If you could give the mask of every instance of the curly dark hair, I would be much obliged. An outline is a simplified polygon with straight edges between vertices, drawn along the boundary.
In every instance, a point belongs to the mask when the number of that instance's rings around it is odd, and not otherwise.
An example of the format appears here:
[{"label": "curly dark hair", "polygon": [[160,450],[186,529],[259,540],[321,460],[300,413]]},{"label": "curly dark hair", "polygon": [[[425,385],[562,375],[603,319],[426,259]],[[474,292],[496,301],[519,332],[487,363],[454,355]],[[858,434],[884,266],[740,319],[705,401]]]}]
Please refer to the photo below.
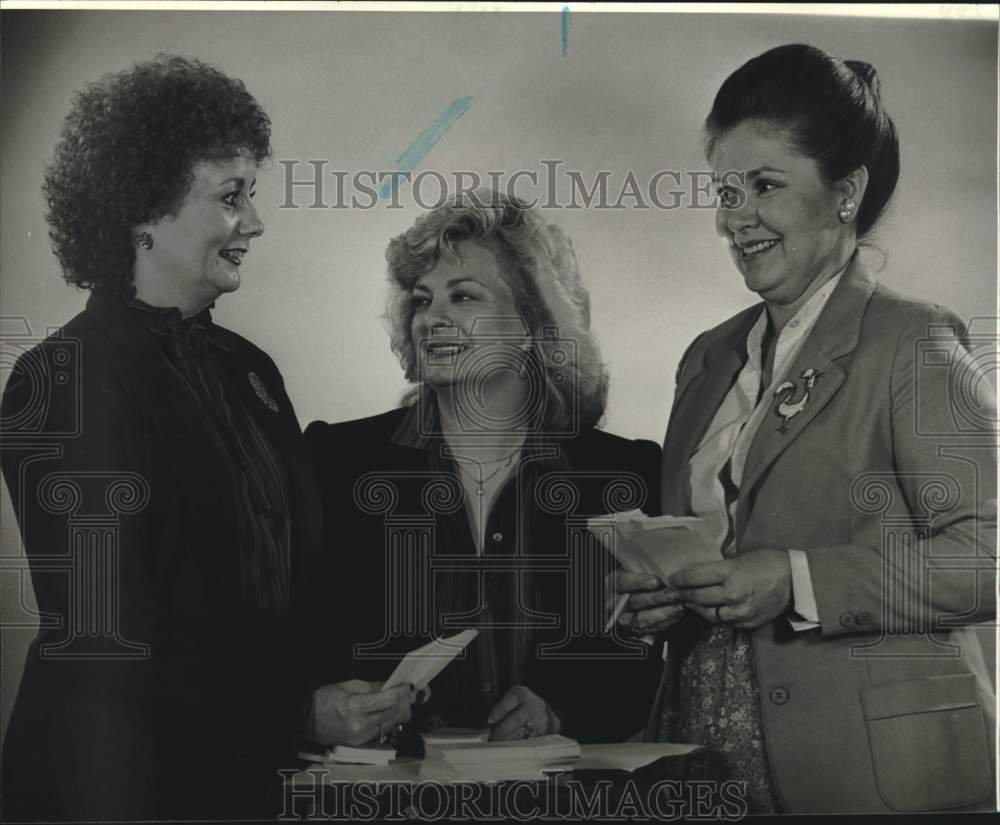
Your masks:
[{"label": "curly dark hair", "polygon": [[246,156],[259,163],[270,156],[270,119],[240,82],[199,61],[163,54],[151,61],[139,63],[128,70],[107,75],[76,93],[51,164],[46,169],[43,188],[52,243],[67,282],[82,288],[125,292],[132,284],[135,255],[132,236],[133,227],[175,213],[193,182],[193,168],[197,163]]}]

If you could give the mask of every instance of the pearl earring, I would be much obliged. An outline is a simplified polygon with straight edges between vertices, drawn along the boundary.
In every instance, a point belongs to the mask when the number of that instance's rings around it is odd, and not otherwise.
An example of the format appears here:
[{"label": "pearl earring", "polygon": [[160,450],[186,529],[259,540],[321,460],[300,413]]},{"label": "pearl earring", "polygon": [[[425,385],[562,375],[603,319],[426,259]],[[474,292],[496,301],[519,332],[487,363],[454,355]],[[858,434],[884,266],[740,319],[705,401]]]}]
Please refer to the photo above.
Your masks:
[{"label": "pearl earring", "polygon": [[135,245],[139,248],[148,250],[153,248],[153,238],[149,232],[139,232],[134,239]]},{"label": "pearl earring", "polygon": [[845,223],[849,222],[856,207],[855,202],[849,198],[844,201],[840,210],[838,210],[838,216],[841,222]]}]

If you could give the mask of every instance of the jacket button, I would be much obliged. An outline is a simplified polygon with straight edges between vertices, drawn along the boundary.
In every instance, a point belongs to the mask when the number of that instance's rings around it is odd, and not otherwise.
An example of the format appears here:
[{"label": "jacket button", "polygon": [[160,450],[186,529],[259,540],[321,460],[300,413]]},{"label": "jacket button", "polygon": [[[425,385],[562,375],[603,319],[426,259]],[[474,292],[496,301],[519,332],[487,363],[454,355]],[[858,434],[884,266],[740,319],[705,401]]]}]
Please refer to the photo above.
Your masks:
[{"label": "jacket button", "polygon": [[844,613],[839,617],[839,621],[842,627],[849,627],[854,624],[855,618],[852,614],[848,613]]},{"label": "jacket button", "polygon": [[503,540],[503,534],[498,531],[493,533],[491,537],[493,541],[498,543]]},{"label": "jacket button", "polygon": [[783,705],[789,700],[790,696],[789,691],[783,687],[777,687],[770,690],[769,697],[771,702],[776,705]]},{"label": "jacket button", "polygon": [[855,618],[858,625],[865,625],[869,623],[871,618],[870,613],[866,611],[863,611],[858,613]]},{"label": "jacket button", "polygon": [[493,693],[493,684],[490,682],[483,682],[482,688],[485,693]]}]

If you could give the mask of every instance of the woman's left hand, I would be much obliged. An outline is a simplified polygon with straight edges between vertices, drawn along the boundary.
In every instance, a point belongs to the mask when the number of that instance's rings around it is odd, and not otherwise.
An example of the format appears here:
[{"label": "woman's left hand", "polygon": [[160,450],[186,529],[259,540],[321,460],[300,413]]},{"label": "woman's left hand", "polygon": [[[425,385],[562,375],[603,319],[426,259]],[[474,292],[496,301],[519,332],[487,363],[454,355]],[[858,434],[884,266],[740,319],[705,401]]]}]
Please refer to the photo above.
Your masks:
[{"label": "woman's left hand", "polygon": [[792,593],[790,560],[786,550],[760,549],[721,561],[692,565],[674,573],[668,580],[668,584],[680,591],[682,602],[709,621],[730,624],[742,629],[756,629],[784,613],[790,604]]},{"label": "woman's left hand", "polygon": [[490,741],[498,741],[526,738],[558,733],[561,727],[560,720],[543,699],[522,684],[511,688],[491,710],[487,720],[491,727]]}]

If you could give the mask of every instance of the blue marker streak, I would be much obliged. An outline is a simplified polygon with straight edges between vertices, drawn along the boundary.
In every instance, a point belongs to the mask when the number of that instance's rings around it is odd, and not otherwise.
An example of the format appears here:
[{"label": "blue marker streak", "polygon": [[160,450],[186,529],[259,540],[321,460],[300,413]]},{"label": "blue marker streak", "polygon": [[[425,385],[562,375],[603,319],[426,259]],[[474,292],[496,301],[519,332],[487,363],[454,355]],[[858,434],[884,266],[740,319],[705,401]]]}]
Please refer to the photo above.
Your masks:
[{"label": "blue marker streak", "polygon": [[[423,131],[416,139],[399,157],[396,162],[397,170],[401,172],[410,173],[461,116],[470,108],[476,96],[471,95],[458,98],[451,103],[432,124]],[[391,197],[401,176],[395,174],[384,182],[379,193],[382,200]]]},{"label": "blue marker streak", "polygon": [[569,22],[570,10],[568,6],[564,6],[562,12],[562,56],[564,57],[568,54]]}]

